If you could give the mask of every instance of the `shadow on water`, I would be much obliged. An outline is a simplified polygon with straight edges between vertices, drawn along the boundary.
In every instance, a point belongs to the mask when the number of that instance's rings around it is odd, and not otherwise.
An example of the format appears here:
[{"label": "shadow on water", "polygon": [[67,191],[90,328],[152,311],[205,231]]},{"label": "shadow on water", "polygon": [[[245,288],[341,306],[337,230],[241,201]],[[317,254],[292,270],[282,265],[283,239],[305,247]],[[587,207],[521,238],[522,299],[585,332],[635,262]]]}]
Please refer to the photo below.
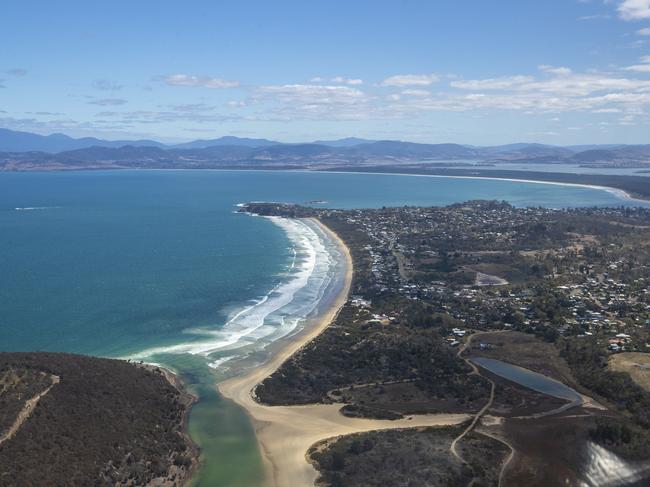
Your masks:
[{"label": "shadow on water", "polygon": [[155,357],[157,362],[172,369],[178,373],[191,392],[199,396],[199,400],[192,408],[189,420],[189,434],[201,450],[201,468],[191,483],[192,487],[258,487],[262,485],[263,475],[262,464],[253,428],[245,412],[232,402],[221,397],[215,387],[217,376],[202,356],[184,355],[167,355]]}]

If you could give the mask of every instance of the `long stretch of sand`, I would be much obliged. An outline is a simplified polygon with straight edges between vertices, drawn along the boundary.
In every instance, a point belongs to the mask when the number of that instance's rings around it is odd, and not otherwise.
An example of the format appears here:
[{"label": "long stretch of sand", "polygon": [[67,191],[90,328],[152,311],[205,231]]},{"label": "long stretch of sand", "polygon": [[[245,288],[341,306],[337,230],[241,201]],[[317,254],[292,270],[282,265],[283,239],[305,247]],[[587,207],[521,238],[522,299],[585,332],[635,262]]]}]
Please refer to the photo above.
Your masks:
[{"label": "long stretch of sand", "polygon": [[256,385],[275,371],[295,352],[322,332],[336,317],[339,310],[347,301],[352,278],[352,263],[349,251],[339,237],[326,227],[319,223],[323,229],[340,248],[346,260],[346,273],[343,287],[329,309],[301,332],[285,342],[281,348],[264,364],[219,384],[218,388],[222,395],[243,407],[251,417],[259,444],[266,472],[267,485],[274,487],[300,487],[313,486],[317,478],[317,472],[307,460],[306,452],[315,443],[324,439],[359,432],[384,429],[427,426],[441,426],[457,424],[468,419],[469,415],[459,414],[420,415],[396,421],[347,418],[339,413],[340,405],[332,404],[319,404],[300,406],[268,406],[258,403],[251,394]]}]

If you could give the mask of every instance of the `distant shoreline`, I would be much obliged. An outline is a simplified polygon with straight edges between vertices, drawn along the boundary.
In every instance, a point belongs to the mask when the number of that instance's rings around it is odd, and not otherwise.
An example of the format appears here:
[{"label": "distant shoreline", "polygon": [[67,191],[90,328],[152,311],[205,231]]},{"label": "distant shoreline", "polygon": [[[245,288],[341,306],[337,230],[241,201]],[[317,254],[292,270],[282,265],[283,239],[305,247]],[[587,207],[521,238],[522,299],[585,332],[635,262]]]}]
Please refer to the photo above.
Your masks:
[{"label": "distant shoreline", "polygon": [[[573,187],[579,187],[606,191],[622,199],[634,202],[650,203],[650,178],[643,176],[615,175],[604,175],[569,173],[544,173],[536,171],[510,170],[496,170],[466,169],[436,170],[431,170],[415,168],[411,171],[404,172],[398,168],[391,167],[384,171],[380,171],[381,167],[368,167],[367,171],[357,168],[349,170],[341,168],[331,170],[325,169],[317,172],[341,174],[349,173],[354,174],[394,175],[404,176],[461,179],[470,179],[518,182]],[[648,195],[635,193],[633,191],[605,184],[575,181],[562,181],[561,178],[567,179],[622,178],[648,181]],[[471,171],[479,174],[463,174]],[[517,177],[520,173],[524,177]],[[551,177],[544,178],[545,174]]]},{"label": "distant shoreline", "polygon": [[622,199],[646,203],[650,202],[650,199],[636,198],[630,193],[622,189],[613,187],[578,183],[574,183],[555,181],[536,180],[531,179],[506,178],[483,176],[442,175],[432,174],[381,172],[331,171],[317,171],[320,172],[338,174],[362,174],[385,175],[392,175],[420,177],[460,179],[489,180],[498,181],[521,182],[525,183],[551,185],[557,186],[574,187],[601,190],[611,193]]},{"label": "distant shoreline", "polygon": [[237,166],[236,167],[158,168],[128,168],[124,167],[94,168],[81,168],[23,171],[0,171],[0,173],[65,172],[128,171],[211,171],[234,172],[277,172],[300,173],[361,174],[429,177],[456,179],[466,179],[504,181],[586,188],[605,191],[631,203],[640,203],[644,205],[650,203],[650,176],[585,174],[579,173],[559,173],[535,171],[534,165],[530,171],[522,170],[494,170],[458,168],[433,169],[413,167],[405,168],[393,166],[381,166],[317,168],[298,167],[294,168],[284,166],[275,168],[271,167],[261,167],[249,168]]}]

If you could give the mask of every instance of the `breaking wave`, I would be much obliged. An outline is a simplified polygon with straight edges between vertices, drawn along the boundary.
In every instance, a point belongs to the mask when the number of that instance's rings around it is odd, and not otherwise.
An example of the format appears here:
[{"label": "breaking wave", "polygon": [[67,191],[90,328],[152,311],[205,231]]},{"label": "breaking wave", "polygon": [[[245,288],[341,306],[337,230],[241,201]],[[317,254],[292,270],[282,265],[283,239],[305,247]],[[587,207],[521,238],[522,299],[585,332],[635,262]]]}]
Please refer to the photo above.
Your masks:
[{"label": "breaking wave", "polygon": [[338,248],[316,223],[306,220],[298,220],[264,216],[284,230],[290,242],[290,248],[293,255],[284,279],[266,294],[233,311],[224,324],[211,327],[190,328],[185,331],[188,336],[187,342],[145,350],[129,357],[133,359],[143,359],[162,354],[189,354],[206,356],[211,361],[209,365],[215,368],[245,352],[262,349],[270,343],[299,330],[307,317],[313,314],[333,283],[338,271],[337,266],[341,258]]},{"label": "breaking wave", "polygon": [[15,207],[14,210],[17,211],[35,211],[39,210],[58,209],[62,207],[56,206],[45,206],[43,207]]}]

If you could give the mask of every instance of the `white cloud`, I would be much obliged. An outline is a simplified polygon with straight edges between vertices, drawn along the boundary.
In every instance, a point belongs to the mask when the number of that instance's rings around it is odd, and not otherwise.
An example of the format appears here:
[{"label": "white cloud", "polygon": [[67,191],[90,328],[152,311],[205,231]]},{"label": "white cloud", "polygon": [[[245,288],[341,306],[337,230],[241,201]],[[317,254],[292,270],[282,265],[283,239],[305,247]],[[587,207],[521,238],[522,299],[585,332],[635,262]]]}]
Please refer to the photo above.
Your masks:
[{"label": "white cloud", "polygon": [[552,74],[565,76],[569,75],[573,72],[570,68],[564,67],[558,67],[546,65],[541,65],[537,67],[541,71]]},{"label": "white cloud", "polygon": [[645,73],[650,73],[650,64],[638,64],[636,65],[632,65],[625,68],[623,68],[627,71],[631,71]]},{"label": "white cloud", "polygon": [[[546,114],[556,117],[561,113],[574,112],[627,115],[636,110],[650,111],[650,80],[637,78],[622,70],[615,72],[575,72],[566,67],[541,65],[537,75],[519,75],[469,80],[450,78],[446,86],[440,85],[435,92],[428,89],[421,78],[416,79],[421,85],[413,84],[412,74],[405,79],[401,76],[381,85],[391,88],[387,93],[373,93],[372,88],[362,91],[357,87],[325,81],[318,83],[275,85],[253,89],[250,99],[259,109],[255,116],[259,120],[291,120],[298,119],[321,120],[366,120],[407,119],[435,112],[473,112],[516,111],[527,114]],[[650,65],[650,57],[642,57],[640,66]],[[637,115],[640,120],[647,115]]]},{"label": "white cloud", "polygon": [[385,79],[381,84],[384,86],[427,86],[440,80],[436,74],[413,75],[415,74],[406,74],[404,75],[395,75]]},{"label": "white cloud", "polygon": [[363,84],[363,80],[359,79],[351,79],[340,76],[339,76],[332,78],[330,81],[334,83],[353,85],[359,85]]},{"label": "white cloud", "polygon": [[367,114],[369,97],[362,91],[355,87],[337,85],[299,84],[288,84],[258,87],[253,94],[254,101],[271,104],[270,112],[287,120],[294,118],[323,119],[358,119],[365,118]]},{"label": "white cloud", "polygon": [[632,21],[637,20],[650,19],[650,0],[624,0],[619,4],[618,10],[620,17],[625,20]]},{"label": "white cloud", "polygon": [[356,78],[348,78],[341,76],[337,76],[329,79],[329,80],[319,76],[318,77],[314,77],[310,79],[310,83],[326,83],[328,82],[338,84],[345,84],[353,86],[363,85],[363,80]]},{"label": "white cloud", "polygon": [[592,110],[592,113],[602,114],[615,113],[620,113],[621,111],[620,109],[614,108],[600,108],[602,109],[598,109]]},{"label": "white cloud", "polygon": [[518,85],[534,81],[534,78],[527,76],[509,76],[511,77],[492,78],[477,80],[464,80],[452,81],[449,85],[455,88],[469,90],[499,90],[512,88]]},{"label": "white cloud", "polygon": [[578,16],[578,20],[584,21],[595,20],[599,20],[610,19],[611,17],[610,15],[606,14],[595,14],[591,15],[587,15],[579,17]]},{"label": "white cloud", "polygon": [[403,92],[400,93],[405,96],[410,96],[419,97],[430,96],[431,94],[430,92],[426,90],[416,89],[409,89],[401,91]]},{"label": "white cloud", "polygon": [[454,80],[449,83],[450,90],[416,98],[395,94],[382,98],[385,102],[383,106],[376,108],[376,112],[383,116],[409,118],[429,112],[516,111],[528,114],[557,114],[566,112],[613,113],[627,114],[640,110],[650,109],[650,80],[641,79],[608,73],[591,72],[583,73],[576,73],[567,68],[540,66],[542,75],[536,77],[520,75],[498,78],[490,78],[474,80]]},{"label": "white cloud", "polygon": [[182,74],[176,74],[163,77],[163,81],[168,85],[175,86],[199,87],[215,89],[226,88],[233,88],[238,87],[240,83],[237,81],[226,80],[219,78],[203,76],[197,76]]},{"label": "white cloud", "polygon": [[637,31],[637,35],[644,36],[650,36],[650,28],[644,28]]},{"label": "white cloud", "polygon": [[451,81],[450,86],[454,88],[474,91],[487,90],[509,90],[513,92],[530,93],[537,92],[546,96],[568,97],[588,96],[593,93],[606,90],[628,90],[650,86],[650,82],[643,80],[636,80],[595,73],[573,73],[569,68],[559,68],[547,66],[539,66],[542,72],[552,76],[539,79],[529,76],[512,76],[500,78],[493,78],[474,80],[467,80]]},{"label": "white cloud", "polygon": [[644,56],[640,58],[640,64],[633,65],[623,68],[624,70],[629,71],[646,73],[650,72],[650,56]]},{"label": "white cloud", "polygon": [[127,103],[127,100],[116,98],[106,98],[104,99],[100,99],[88,102],[90,104],[98,105],[103,106],[116,106],[123,105]]},{"label": "white cloud", "polygon": [[[362,81],[341,76],[312,78],[312,82],[243,87],[248,96],[239,101],[234,97],[221,101],[219,105],[205,105],[198,103],[165,107],[161,110],[124,112],[102,112],[102,116],[116,123],[150,124],[186,121],[199,123],[231,122],[316,120],[343,121],[408,119],[413,120],[430,113],[467,112],[469,116],[485,116],[506,111],[536,115],[545,120],[561,117],[565,113],[581,113],[613,124],[632,114],[635,122],[626,119],[625,123],[645,123],[650,119],[650,78],[634,72],[650,73],[650,56],[642,56],[636,65],[605,72],[590,70],[576,73],[567,67],[540,65],[537,72],[490,78],[464,79],[448,76],[441,78],[432,74],[390,76],[380,84],[370,83],[361,87]],[[174,86],[231,87],[239,83],[214,78],[180,75],[158,79]],[[85,101],[98,105],[120,105],[127,102],[119,98],[92,98]]]},{"label": "white cloud", "polygon": [[358,89],[345,86],[316,85],[296,84],[288,84],[284,85],[272,85],[259,88],[260,92],[276,96],[282,99],[294,101],[305,101],[311,103],[317,102],[324,103],[333,101],[340,102],[355,102],[364,97],[364,93]]}]

